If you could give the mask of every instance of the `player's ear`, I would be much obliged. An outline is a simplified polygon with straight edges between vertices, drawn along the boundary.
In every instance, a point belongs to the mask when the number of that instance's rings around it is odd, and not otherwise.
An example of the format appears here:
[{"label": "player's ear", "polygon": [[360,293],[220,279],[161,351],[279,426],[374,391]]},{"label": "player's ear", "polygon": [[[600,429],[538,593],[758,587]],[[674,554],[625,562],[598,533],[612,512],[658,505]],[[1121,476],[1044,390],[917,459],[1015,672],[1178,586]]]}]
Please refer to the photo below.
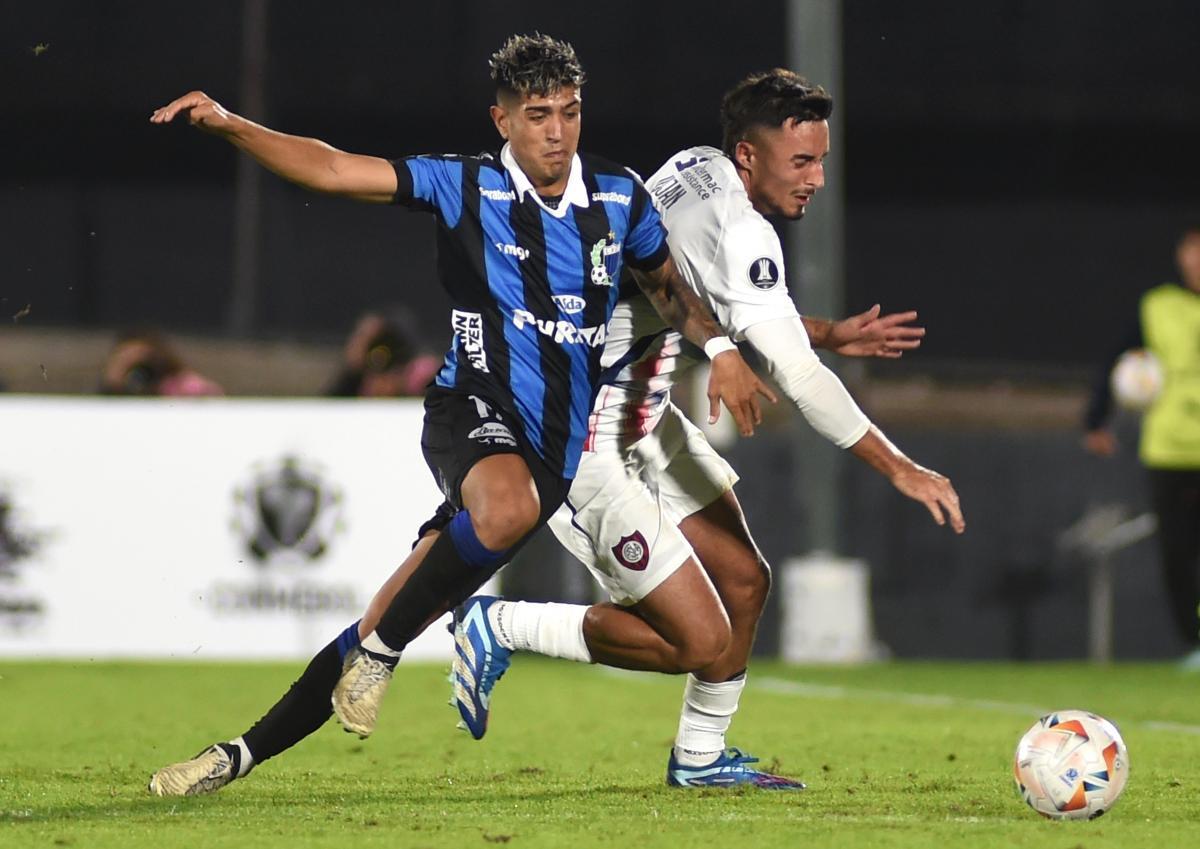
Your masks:
[{"label": "player's ear", "polygon": [[505,141],[509,139],[507,110],[501,105],[495,104],[490,107],[490,115],[499,134]]},{"label": "player's ear", "polygon": [[743,169],[750,170],[752,167],[755,153],[753,144],[745,140],[737,142],[734,151],[734,156],[735,164]]}]

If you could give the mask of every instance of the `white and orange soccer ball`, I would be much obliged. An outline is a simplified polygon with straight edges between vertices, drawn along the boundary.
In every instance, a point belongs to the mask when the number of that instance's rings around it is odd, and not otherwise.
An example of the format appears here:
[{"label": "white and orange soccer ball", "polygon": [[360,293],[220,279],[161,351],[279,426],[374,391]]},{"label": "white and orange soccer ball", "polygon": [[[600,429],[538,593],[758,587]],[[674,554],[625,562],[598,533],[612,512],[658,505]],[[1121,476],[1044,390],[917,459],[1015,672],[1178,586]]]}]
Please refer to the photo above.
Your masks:
[{"label": "white and orange soccer ball", "polygon": [[1086,711],[1066,710],[1044,716],[1025,733],[1018,744],[1014,761],[1014,773],[1020,795],[1029,806],[1042,815],[1054,819],[1092,819],[1110,810],[1125,788],[1129,770],[1129,762],[1125,744],[1114,724],[1107,719]]},{"label": "white and orange soccer ball", "polygon": [[1160,362],[1153,353],[1145,349],[1133,349],[1125,352],[1119,357],[1110,374],[1110,385],[1114,398],[1121,407],[1135,411],[1145,411],[1158,397],[1162,391],[1164,383],[1164,373]]}]

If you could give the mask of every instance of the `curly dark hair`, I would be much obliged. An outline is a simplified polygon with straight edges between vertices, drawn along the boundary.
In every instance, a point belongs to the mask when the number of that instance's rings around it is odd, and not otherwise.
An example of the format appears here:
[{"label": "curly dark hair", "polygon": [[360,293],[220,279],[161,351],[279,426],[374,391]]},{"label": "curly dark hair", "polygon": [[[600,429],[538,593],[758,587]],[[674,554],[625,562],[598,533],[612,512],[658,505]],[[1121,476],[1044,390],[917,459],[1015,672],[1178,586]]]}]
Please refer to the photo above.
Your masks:
[{"label": "curly dark hair", "polygon": [[500,90],[515,93],[520,96],[548,94],[564,86],[581,87],[585,81],[585,75],[572,45],[544,34],[536,33],[532,35],[513,35],[490,57],[489,64],[492,78]]},{"label": "curly dark hair", "polygon": [[798,121],[818,121],[827,119],[832,112],[833,99],[824,88],[787,69],[777,68],[769,71],[752,74],[741,81],[723,97],[720,112],[723,135],[722,149],[732,159],[735,147],[752,127],[778,127],[790,119]]}]

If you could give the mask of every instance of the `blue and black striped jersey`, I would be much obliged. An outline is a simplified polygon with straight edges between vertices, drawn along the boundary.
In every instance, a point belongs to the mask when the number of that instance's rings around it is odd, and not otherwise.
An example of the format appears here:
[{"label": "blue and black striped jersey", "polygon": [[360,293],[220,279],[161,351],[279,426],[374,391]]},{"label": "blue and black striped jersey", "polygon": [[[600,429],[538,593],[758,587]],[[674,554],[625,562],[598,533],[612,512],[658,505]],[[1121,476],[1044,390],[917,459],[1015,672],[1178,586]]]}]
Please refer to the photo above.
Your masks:
[{"label": "blue and black striped jersey", "polygon": [[436,212],[438,221],[438,274],[452,302],[453,341],[435,381],[440,386],[486,396],[517,417],[529,442],[551,468],[573,479],[586,433],[609,319],[616,304],[623,263],[641,269],[658,268],[669,256],[664,225],[639,180],[625,168],[591,156],[577,155],[572,163],[566,191],[555,208],[538,196],[506,147],[499,156],[417,156],[394,161],[398,184],[396,203]]}]

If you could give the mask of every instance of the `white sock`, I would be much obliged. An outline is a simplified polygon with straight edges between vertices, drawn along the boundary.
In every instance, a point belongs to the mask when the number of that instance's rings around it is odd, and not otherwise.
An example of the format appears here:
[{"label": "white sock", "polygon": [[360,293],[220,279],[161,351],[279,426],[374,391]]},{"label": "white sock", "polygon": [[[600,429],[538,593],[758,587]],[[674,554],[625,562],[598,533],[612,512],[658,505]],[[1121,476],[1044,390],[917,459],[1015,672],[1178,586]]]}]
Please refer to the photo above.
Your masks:
[{"label": "white sock", "polygon": [[401,652],[393,649],[388,646],[380,639],[374,630],[368,636],[361,641],[361,647],[373,653],[384,655],[395,658],[401,657]]},{"label": "white sock", "polygon": [[684,700],[674,750],[675,759],[682,765],[695,767],[713,763],[725,750],[725,734],[738,707],[738,702],[746,681],[745,673],[730,681],[714,683],[704,682],[689,673],[684,692]]},{"label": "white sock", "polygon": [[549,656],[590,663],[592,659],[583,636],[583,621],[588,607],[584,605],[511,601],[499,601],[488,609],[489,621],[500,645],[511,650],[530,651]]},{"label": "white sock", "polygon": [[228,742],[228,745],[236,747],[240,751],[239,767],[237,773],[236,778],[242,778],[252,769],[255,764],[254,759],[242,737],[237,738]]}]

